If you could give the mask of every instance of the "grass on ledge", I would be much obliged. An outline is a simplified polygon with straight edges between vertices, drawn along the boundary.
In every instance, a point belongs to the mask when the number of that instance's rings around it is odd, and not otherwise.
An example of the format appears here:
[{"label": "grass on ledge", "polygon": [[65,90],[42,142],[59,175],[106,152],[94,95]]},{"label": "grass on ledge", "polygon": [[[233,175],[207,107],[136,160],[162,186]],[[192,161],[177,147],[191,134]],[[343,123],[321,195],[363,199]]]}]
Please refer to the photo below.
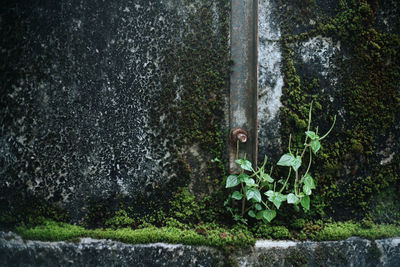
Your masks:
[{"label": "grass on ledge", "polygon": [[204,225],[200,226],[195,229],[188,230],[170,226],[159,228],[153,226],[149,226],[139,229],[124,228],[116,229],[98,229],[92,230],[77,226],[64,223],[60,223],[52,221],[45,221],[43,225],[37,226],[30,228],[23,226],[16,227],[16,231],[24,239],[30,240],[53,241],[75,241],[83,237],[88,237],[96,239],[109,239],[126,243],[135,244],[143,244],[161,242],[174,244],[199,245],[214,247],[219,249],[226,250],[249,247],[255,245],[255,240],[252,234],[248,230],[241,228],[226,229],[215,226]]},{"label": "grass on ledge", "polygon": [[[27,240],[56,241],[77,241],[79,238],[88,237],[96,239],[109,239],[126,243],[135,244],[144,244],[161,242],[175,244],[196,245],[200,245],[212,247],[226,251],[254,246],[256,238],[268,238],[269,234],[264,236],[260,233],[252,234],[246,227],[240,226],[230,229],[226,229],[214,224],[205,224],[194,226],[194,229],[183,229],[178,227],[168,226],[159,228],[149,225],[139,229],[124,228],[112,229],[100,229],[90,230],[79,226],[51,221],[46,221],[41,225],[33,227],[19,226],[15,228],[16,232],[23,238]],[[286,231],[287,235],[284,235],[277,239],[308,240],[321,241],[336,240],[343,240],[352,236],[356,236],[372,240],[400,236],[400,225],[378,225],[373,223],[366,225],[361,223],[347,222],[336,222],[321,224],[319,229],[305,235],[303,231],[295,233]],[[276,227],[271,227],[270,230],[275,231]]]},{"label": "grass on ledge", "polygon": [[346,239],[352,236],[356,236],[367,239],[372,240],[400,236],[400,226],[396,225],[382,224],[381,225],[375,224],[371,224],[367,226],[359,223],[349,222],[339,222],[335,223],[331,223],[324,225],[321,231],[317,232],[315,235],[314,240],[318,241],[341,240]]}]

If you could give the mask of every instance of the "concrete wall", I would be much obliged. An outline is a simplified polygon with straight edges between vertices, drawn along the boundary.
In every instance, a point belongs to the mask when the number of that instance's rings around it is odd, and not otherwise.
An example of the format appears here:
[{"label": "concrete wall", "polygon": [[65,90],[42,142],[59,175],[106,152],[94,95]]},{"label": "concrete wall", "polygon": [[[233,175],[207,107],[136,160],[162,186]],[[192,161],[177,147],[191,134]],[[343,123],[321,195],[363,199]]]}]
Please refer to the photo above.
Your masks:
[{"label": "concrete wall", "polygon": [[[125,198],[146,197],[159,188],[169,183],[175,185],[163,191],[171,192],[179,186],[189,186],[192,182],[189,171],[197,177],[207,176],[207,171],[214,168],[204,165],[222,151],[211,152],[207,145],[214,141],[214,136],[224,123],[224,98],[227,88],[228,70],[228,27],[227,23],[229,7],[224,1],[72,1],[6,1],[2,7],[0,16],[1,44],[1,66],[0,189],[4,207],[23,199],[38,199],[67,208],[75,218],[82,218],[90,203],[119,200]],[[198,192],[207,192],[207,186],[197,186]],[[212,141],[203,141],[207,137]]]},{"label": "concrete wall", "polygon": [[276,163],[282,153],[286,153],[290,134],[292,134],[292,150],[300,147],[304,141],[310,103],[314,100],[312,129],[318,126],[319,133],[324,134],[328,129],[336,114],[337,121],[332,133],[322,143],[322,147],[311,168],[311,175],[316,178],[318,199],[313,198],[312,207],[323,207],[318,213],[344,219],[364,217],[366,215],[380,222],[393,222],[399,219],[398,198],[394,192],[400,188],[399,168],[400,158],[399,111],[400,104],[399,67],[400,60],[397,52],[399,45],[399,18],[394,18],[394,12],[399,12],[399,4],[395,1],[343,1],[315,0],[289,1],[259,0],[259,41],[258,74],[259,98],[258,102],[259,162],[268,156],[272,164]]},{"label": "concrete wall", "polygon": [[[216,190],[224,176],[229,128],[227,99],[230,63],[229,47],[230,1],[190,1],[178,0],[121,2],[117,1],[5,1],[0,14],[1,47],[0,144],[0,201],[3,211],[22,202],[31,203],[38,200],[66,209],[75,221],[80,221],[94,204],[99,203],[112,207],[121,200],[138,198],[161,200],[166,203],[171,194],[180,186],[187,186],[192,193],[203,196]],[[317,208],[312,218],[328,215],[340,219],[363,217],[366,213],[380,222],[394,222],[400,218],[398,203],[400,149],[399,120],[399,30],[398,5],[396,1],[349,1],[311,0],[291,1],[259,0],[258,95],[258,148],[260,161],[267,155],[273,165],[286,148],[290,132],[295,146],[299,145],[304,134],[310,101],[314,101],[313,121],[321,133],[327,131],[335,114],[338,118],[334,130],[325,142],[312,168],[312,173],[318,184],[315,193],[321,196],[310,204]],[[210,161],[217,157],[222,160],[221,164]]]}]

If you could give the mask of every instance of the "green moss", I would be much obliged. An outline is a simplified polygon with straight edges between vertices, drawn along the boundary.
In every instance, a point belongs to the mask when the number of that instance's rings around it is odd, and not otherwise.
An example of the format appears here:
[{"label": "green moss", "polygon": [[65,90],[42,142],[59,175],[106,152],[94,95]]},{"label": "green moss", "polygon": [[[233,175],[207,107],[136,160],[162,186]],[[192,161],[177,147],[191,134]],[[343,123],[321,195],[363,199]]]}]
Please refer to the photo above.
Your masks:
[{"label": "green moss", "polygon": [[115,216],[105,221],[105,226],[108,227],[115,229],[118,228],[128,227],[134,225],[135,221],[133,218],[130,218],[125,210],[118,210],[115,214]]},{"label": "green moss", "polygon": [[293,221],[290,225],[293,229],[302,229],[306,224],[306,220],[302,218],[298,219],[297,219]]},{"label": "green moss", "polygon": [[51,205],[35,198],[30,198],[26,201],[21,201],[22,205],[18,205],[18,203],[14,203],[11,205],[2,202],[0,206],[0,228],[5,229],[11,229],[18,225],[23,225],[28,227],[38,225],[44,222],[49,219],[60,222],[64,222],[69,221],[69,216],[68,212],[63,209],[56,206]]},{"label": "green moss", "polygon": [[16,231],[25,239],[48,241],[76,240],[77,238],[88,237],[99,239],[110,239],[127,243],[136,244],[141,244],[163,242],[174,244],[199,245],[214,247],[219,249],[226,250],[248,247],[254,245],[255,240],[249,232],[244,229],[235,228],[231,229],[222,228],[215,225],[202,225],[203,231],[195,230],[187,230],[169,226],[159,228],[152,226],[134,230],[130,228],[106,229],[96,229],[92,230],[77,226],[63,223],[59,223],[52,221],[45,221],[42,225],[30,228],[23,226],[16,227]]},{"label": "green moss", "polygon": [[[313,211],[308,214],[309,218],[317,219],[328,215],[338,219],[360,219],[372,212],[374,221],[384,221],[385,211],[379,213],[370,204],[379,205],[383,202],[373,201],[379,193],[386,190],[391,186],[398,188],[400,183],[400,157],[396,157],[385,165],[381,164],[382,157],[380,155],[382,147],[388,147],[387,141],[391,138],[388,133],[396,134],[396,126],[400,119],[398,111],[400,106],[398,84],[400,77],[400,39],[399,35],[379,32],[374,28],[376,12],[379,6],[377,1],[354,0],[356,1],[339,1],[334,16],[330,17],[316,16],[318,26],[300,35],[289,35],[292,31],[287,31],[282,40],[284,82],[281,113],[281,127],[282,140],[288,140],[289,134],[292,133],[295,149],[304,134],[304,121],[306,121],[308,103],[314,100],[316,110],[313,114],[313,121],[320,126],[320,132],[327,128],[333,116],[341,110],[345,111],[327,140],[325,140],[321,152],[315,159],[315,163],[312,168],[313,176],[318,184],[315,194],[320,196],[312,200]],[[321,35],[330,38],[335,42],[340,41],[341,49],[346,56],[333,63],[340,69],[335,71],[340,79],[335,86],[335,102],[330,101],[325,95],[320,95],[321,85],[317,79],[297,72],[296,67],[302,68],[301,64],[294,62],[293,44],[297,42]],[[287,141],[283,141],[282,147],[287,147]]]},{"label": "green moss", "polygon": [[357,153],[362,153],[363,151],[363,146],[361,142],[355,139],[351,139],[351,148],[352,152]]},{"label": "green moss", "polygon": [[273,226],[261,223],[259,223],[253,227],[252,230],[253,233],[256,238],[269,239],[275,239],[279,240],[286,239],[291,239],[292,236],[288,229],[284,226]]},{"label": "green moss", "polygon": [[357,236],[368,239],[373,240],[382,238],[386,238],[400,235],[400,227],[393,225],[377,225],[373,224],[368,228],[364,228],[360,223],[344,222],[340,222],[336,223],[326,224],[323,229],[315,234],[315,240],[321,241],[326,240],[341,240],[346,239],[352,236]]},{"label": "green moss", "polygon": [[[159,102],[155,104],[151,122],[154,127],[160,128],[160,116],[166,117],[164,125],[161,125],[161,135],[168,139],[168,143],[180,149],[197,144],[201,150],[201,154],[207,155],[207,171],[203,182],[215,187],[214,180],[223,177],[225,168],[223,163],[212,163],[211,159],[217,157],[222,160],[224,137],[222,128],[224,117],[225,98],[228,92],[228,83],[230,71],[229,40],[229,23],[230,1],[225,0],[213,1],[206,1],[191,3],[196,11],[188,15],[184,41],[173,44],[165,53],[165,75],[162,83],[163,87]],[[181,167],[186,166],[191,173],[194,163],[183,157],[181,161]],[[213,4],[216,8],[219,15],[217,23],[213,17]],[[187,174],[185,183],[180,186],[186,186],[191,177]],[[207,182],[205,177],[214,177]],[[178,157],[179,151],[175,151]]]}]

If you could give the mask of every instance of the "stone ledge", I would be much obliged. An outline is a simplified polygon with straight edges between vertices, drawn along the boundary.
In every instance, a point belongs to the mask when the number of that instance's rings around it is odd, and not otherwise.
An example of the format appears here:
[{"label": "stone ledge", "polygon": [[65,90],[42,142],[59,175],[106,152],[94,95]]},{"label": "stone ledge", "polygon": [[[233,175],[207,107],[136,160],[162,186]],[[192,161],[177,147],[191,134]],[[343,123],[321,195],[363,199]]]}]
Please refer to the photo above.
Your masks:
[{"label": "stone ledge", "polygon": [[[224,265],[224,255],[219,251],[213,248],[182,245],[174,245],[161,243],[132,245],[109,240],[97,240],[89,238],[83,238],[77,242],[57,242],[25,241],[15,233],[9,232],[0,232],[0,266],[219,266]],[[400,266],[400,237],[372,241],[356,237],[352,237],[346,240],[338,241],[310,242],[258,240],[253,248],[240,251],[231,256],[237,261],[239,266],[367,266]]]},{"label": "stone ledge", "polygon": [[242,252],[238,257],[239,266],[336,266],[363,266],[400,266],[400,237],[372,241],[356,237],[352,237],[345,240],[339,241],[329,241],[317,242],[307,241],[303,242],[258,240],[250,252]]}]

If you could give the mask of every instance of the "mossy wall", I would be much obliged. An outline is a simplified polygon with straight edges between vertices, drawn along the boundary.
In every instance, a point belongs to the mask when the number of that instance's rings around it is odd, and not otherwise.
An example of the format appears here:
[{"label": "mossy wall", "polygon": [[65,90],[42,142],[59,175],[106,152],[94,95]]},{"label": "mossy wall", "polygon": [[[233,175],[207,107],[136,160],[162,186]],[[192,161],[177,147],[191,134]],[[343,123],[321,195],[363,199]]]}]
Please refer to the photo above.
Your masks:
[{"label": "mossy wall", "polygon": [[[19,0],[6,2],[0,9],[1,83],[0,106],[1,121],[0,136],[0,203],[1,221],[16,224],[21,221],[36,224],[46,216],[61,221],[78,222],[90,227],[129,226],[135,228],[147,223],[185,227],[182,223],[192,224],[231,220],[223,206],[227,140],[229,77],[232,63],[229,54],[230,6],[227,0],[197,0],[139,1],[124,5],[119,1],[63,1],[57,4],[50,1],[32,2]],[[284,210],[273,223],[290,226],[296,216],[309,221],[325,218],[346,219],[371,219],[377,222],[395,222],[400,220],[399,196],[400,182],[400,126],[399,19],[399,5],[396,1],[332,0],[304,0],[294,1],[260,0],[259,31],[259,159],[269,156],[272,165],[286,149],[291,132],[294,147],[299,146],[305,130],[310,103],[314,100],[313,125],[318,126],[320,134],[327,131],[335,114],[338,118],[334,129],[325,142],[311,169],[317,184],[311,203],[311,211],[307,213]]]},{"label": "mossy wall", "polygon": [[0,63],[1,86],[0,103],[0,193],[1,212],[32,210],[49,205],[51,210],[62,210],[75,222],[104,220],[124,203],[137,213],[147,214],[168,204],[168,200],[180,187],[188,186],[194,194],[203,195],[210,192],[215,181],[219,182],[223,174],[222,165],[209,161],[216,157],[223,158],[223,142],[229,74],[229,1],[120,1],[44,1],[36,2],[20,0],[3,2],[0,11],[1,58]]},{"label": "mossy wall", "polygon": [[[280,124],[275,124],[275,130],[279,132],[279,136],[267,132],[264,142],[276,149],[264,152],[276,162],[279,158],[273,153],[286,151],[291,132],[294,148],[301,146],[304,140],[310,104],[313,100],[313,127],[319,126],[318,130],[321,134],[326,133],[336,114],[337,121],[333,131],[323,144],[322,151],[314,160],[311,173],[317,182],[317,189],[311,203],[312,211],[305,217],[312,218],[358,219],[367,217],[378,222],[394,222],[399,220],[400,209],[398,192],[400,188],[399,126],[400,116],[400,55],[399,16],[393,16],[400,12],[397,1],[354,0],[344,1],[275,1],[260,1],[260,5],[269,7],[269,16],[265,22],[277,28],[279,33],[275,41],[280,43],[280,63],[283,80],[281,88],[280,107],[278,114],[272,118],[267,111],[264,121],[279,120]],[[261,90],[268,87],[268,83],[260,83]],[[274,103],[271,95],[264,104]]]}]

